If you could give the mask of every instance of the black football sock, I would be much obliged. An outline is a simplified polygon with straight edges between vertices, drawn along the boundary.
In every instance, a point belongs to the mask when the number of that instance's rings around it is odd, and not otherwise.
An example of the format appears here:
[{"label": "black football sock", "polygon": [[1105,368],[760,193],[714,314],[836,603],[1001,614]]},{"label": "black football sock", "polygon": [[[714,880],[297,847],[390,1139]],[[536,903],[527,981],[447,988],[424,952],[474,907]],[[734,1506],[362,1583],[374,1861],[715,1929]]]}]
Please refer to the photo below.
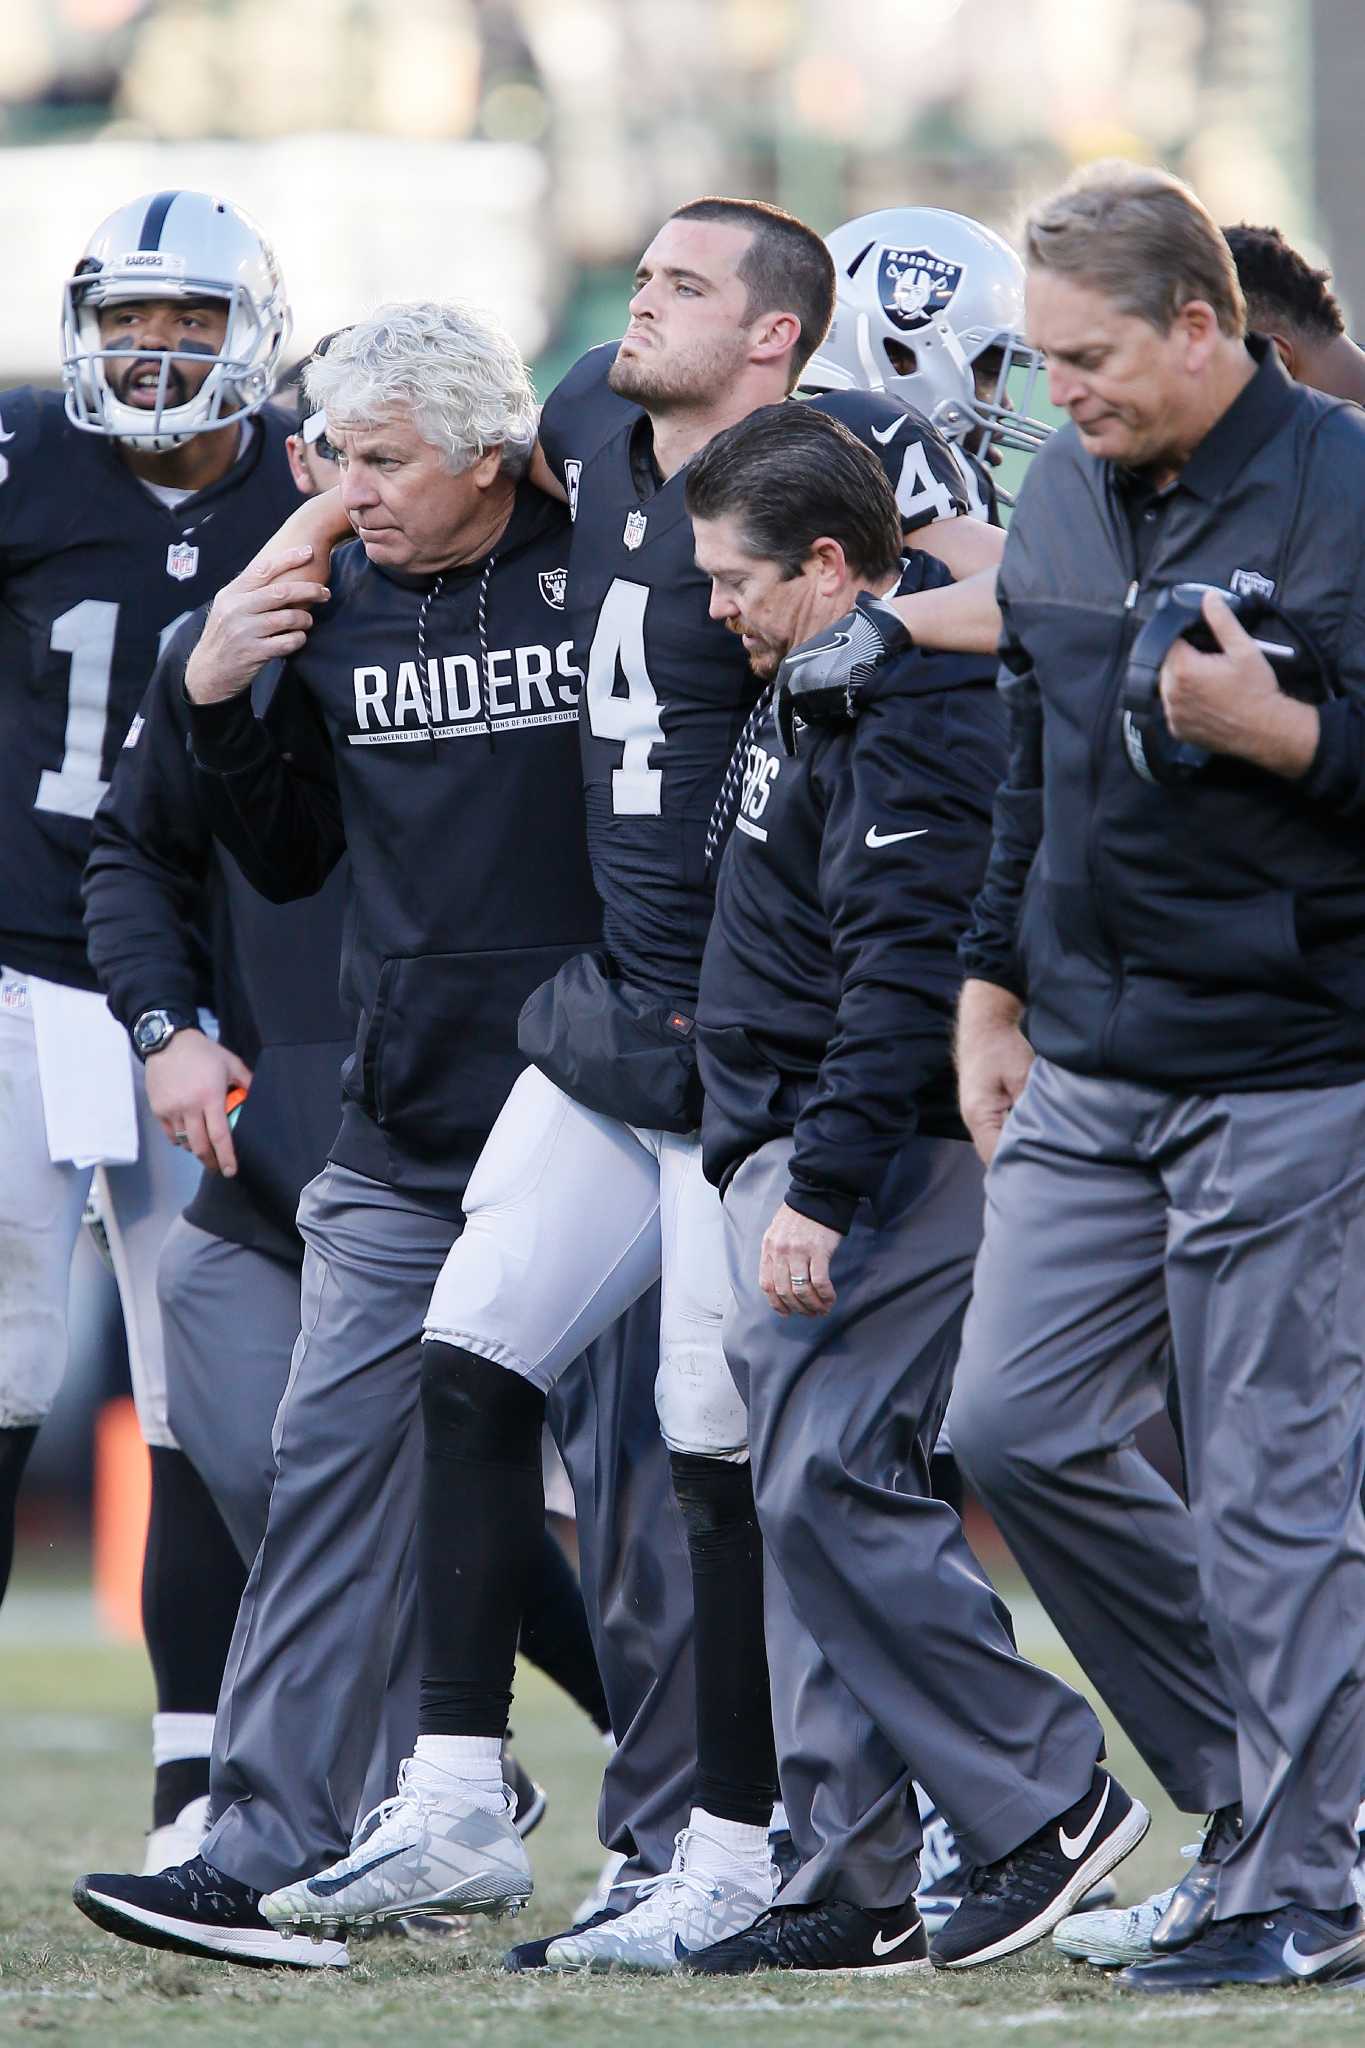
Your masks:
[{"label": "black football sock", "polygon": [[207,1488],[185,1453],[175,1448],[151,1447],[151,1502],[142,1580],[142,1623],[154,1676],[157,1712],[214,1714],[247,1570]]},{"label": "black football sock", "polygon": [[0,1602],[4,1597],[12,1568],[18,1495],[23,1473],[38,1432],[38,1425],[0,1428]]},{"label": "black football sock", "polygon": [[675,1452],[671,1453],[673,1485],[686,1525],[693,1586],[698,1760],[694,1803],[717,1818],[767,1828],[776,1796],[777,1778],[763,1614],[763,1557],[749,1465]]},{"label": "black football sock", "polygon": [[543,1393],[513,1371],[442,1341],[422,1345],[421,1396],[425,1440],[418,1531],[419,1609],[423,1664],[418,1728],[421,1735],[504,1736],[525,1601],[545,1533],[541,1441],[546,1402]]},{"label": "black football sock", "polygon": [[561,1546],[543,1524],[543,1537],[528,1587],[520,1634],[520,1652],[549,1676],[577,1703],[604,1735],[610,1731],[610,1718],[579,1581]]}]

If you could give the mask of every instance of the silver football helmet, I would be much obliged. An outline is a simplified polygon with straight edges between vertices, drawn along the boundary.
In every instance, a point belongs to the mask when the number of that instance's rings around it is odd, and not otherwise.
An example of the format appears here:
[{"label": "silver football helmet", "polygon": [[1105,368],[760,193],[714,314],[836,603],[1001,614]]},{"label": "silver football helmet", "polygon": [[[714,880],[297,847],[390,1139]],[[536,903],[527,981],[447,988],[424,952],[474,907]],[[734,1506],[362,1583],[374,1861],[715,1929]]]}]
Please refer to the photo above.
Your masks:
[{"label": "silver football helmet", "polygon": [[[192,191],[172,190],[139,198],[116,211],[96,230],[63,293],[62,363],[67,416],[76,427],[155,453],[170,451],[198,433],[234,426],[268,400],[292,321],[275,257],[259,229],[244,212],[221,198]],[[226,337],[207,377],[190,399],[170,405],[173,367],[182,362],[204,366],[202,350],[159,351],[159,374],[154,404],[145,410],[119,401],[105,373],[110,358],[128,356],[128,347],[111,347],[100,337],[99,310],[122,301],[222,298],[228,305]]]},{"label": "silver football helmet", "polygon": [[1035,453],[1053,429],[1032,413],[1043,358],[1023,341],[1024,269],[1018,257],[998,235],[965,215],[928,207],[886,209],[856,218],[827,237],[837,274],[836,312],[828,334],[801,379],[809,388],[882,390],[915,406],[943,435],[984,458],[995,445]]}]

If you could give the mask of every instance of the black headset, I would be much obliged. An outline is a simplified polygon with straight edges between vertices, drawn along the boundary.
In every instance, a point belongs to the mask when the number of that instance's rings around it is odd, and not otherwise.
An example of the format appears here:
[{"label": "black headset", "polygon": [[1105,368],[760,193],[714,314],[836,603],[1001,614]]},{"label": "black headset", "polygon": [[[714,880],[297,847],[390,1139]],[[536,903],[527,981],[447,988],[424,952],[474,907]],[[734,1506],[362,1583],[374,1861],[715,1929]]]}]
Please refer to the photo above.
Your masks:
[{"label": "black headset", "polygon": [[1198,779],[1215,757],[1208,749],[1172,737],[1160,698],[1160,674],[1175,642],[1183,638],[1202,652],[1217,651],[1218,643],[1203,614],[1203,599],[1215,590],[1254,638],[1267,623],[1281,626],[1287,641],[1256,640],[1271,663],[1283,690],[1303,701],[1319,703],[1340,694],[1336,681],[1309,634],[1278,605],[1261,593],[1241,593],[1197,582],[1181,582],[1162,592],[1151,616],[1143,623],[1130,652],[1119,701],[1122,737],[1131,767],[1146,781],[1174,787]]}]

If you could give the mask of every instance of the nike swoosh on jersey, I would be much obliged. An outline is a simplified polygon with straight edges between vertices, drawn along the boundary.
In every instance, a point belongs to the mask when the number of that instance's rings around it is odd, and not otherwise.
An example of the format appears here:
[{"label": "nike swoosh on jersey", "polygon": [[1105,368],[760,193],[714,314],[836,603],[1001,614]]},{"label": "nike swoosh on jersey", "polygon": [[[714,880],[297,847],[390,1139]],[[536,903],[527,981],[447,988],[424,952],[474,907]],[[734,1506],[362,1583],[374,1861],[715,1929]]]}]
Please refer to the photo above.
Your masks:
[{"label": "nike swoosh on jersey", "polygon": [[1103,1795],[1088,1823],[1077,1837],[1071,1839],[1059,1825],[1058,1835],[1059,1845],[1064,1856],[1073,1861],[1079,1861],[1092,1840],[1107,1806],[1110,1783],[1106,1782]]},{"label": "nike swoosh on jersey", "polygon": [[349,1885],[369,1874],[388,1861],[420,1846],[414,1843],[385,1852],[366,1864],[349,1872],[344,1876],[333,1879],[314,1878],[308,1882],[308,1891],[323,1897],[334,1895]]},{"label": "nike swoosh on jersey", "polygon": [[873,425],[871,430],[873,437],[880,445],[887,445],[907,423],[909,416],[908,414],[897,419],[884,431]]},{"label": "nike swoosh on jersey", "polygon": [[841,633],[815,647],[795,650],[785,657],[785,666],[789,668],[800,665],[820,655],[852,645],[852,636],[847,633]]},{"label": "nike swoosh on jersey", "polygon": [[908,831],[883,834],[875,826],[868,829],[864,842],[868,848],[873,849],[889,845],[918,836],[924,836],[929,828],[918,828]]},{"label": "nike swoosh on jersey", "polygon": [[918,1930],[920,1924],[917,1919],[912,1925],[893,1938],[888,1940],[883,1938],[880,1930],[875,1934],[871,1945],[873,1954],[877,1956],[883,1956],[893,1951],[914,1935]]},{"label": "nike swoosh on jersey", "polygon": [[1362,1937],[1358,1934],[1347,1941],[1334,1947],[1305,1956],[1298,1949],[1296,1935],[1286,1938],[1283,1949],[1283,1959],[1286,1966],[1294,1975],[1301,1978],[1314,1974],[1329,1964],[1362,1948]]}]

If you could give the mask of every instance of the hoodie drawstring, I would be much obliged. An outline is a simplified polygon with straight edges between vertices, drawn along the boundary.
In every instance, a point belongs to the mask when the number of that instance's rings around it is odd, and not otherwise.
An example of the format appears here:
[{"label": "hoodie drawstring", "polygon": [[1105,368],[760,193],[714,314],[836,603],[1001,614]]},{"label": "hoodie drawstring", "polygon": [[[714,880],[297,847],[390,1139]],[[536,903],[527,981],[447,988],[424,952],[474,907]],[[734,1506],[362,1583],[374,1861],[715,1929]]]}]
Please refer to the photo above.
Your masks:
[{"label": "hoodie drawstring", "polygon": [[[478,677],[481,709],[486,727],[490,751],[495,751],[491,690],[488,677],[489,657],[487,629],[487,593],[496,555],[491,555],[486,559],[480,578],[477,595],[477,629],[479,645]],[[438,575],[423,599],[419,610],[416,629],[420,686],[417,693],[431,754],[434,759],[436,747],[436,735],[426,688],[429,677],[426,632],[428,614],[444,585],[444,575]]]}]

